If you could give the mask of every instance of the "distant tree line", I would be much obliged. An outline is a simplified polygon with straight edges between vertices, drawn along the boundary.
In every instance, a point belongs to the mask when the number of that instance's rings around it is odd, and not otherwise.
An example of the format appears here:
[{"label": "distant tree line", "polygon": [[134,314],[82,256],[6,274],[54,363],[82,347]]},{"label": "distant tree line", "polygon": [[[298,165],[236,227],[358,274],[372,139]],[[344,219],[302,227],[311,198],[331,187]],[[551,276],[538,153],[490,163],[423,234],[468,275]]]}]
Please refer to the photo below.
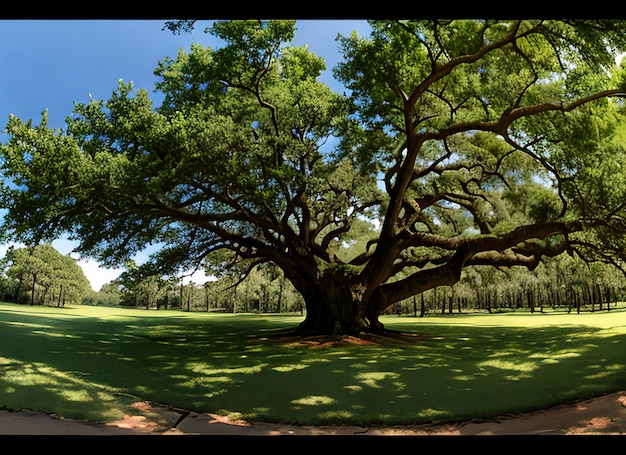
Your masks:
[{"label": "distant tree line", "polygon": [[[626,300],[626,279],[616,267],[598,263],[590,264],[565,256],[548,259],[531,273],[522,268],[494,269],[466,269],[460,282],[453,286],[436,288],[398,303],[387,310],[386,314],[395,314],[419,316],[468,312],[484,312],[491,313],[520,310],[539,312],[550,310],[573,312],[610,310]],[[304,302],[279,269],[268,263],[243,272],[221,272],[214,280],[201,284],[190,282],[182,285],[182,278],[143,277],[132,267],[117,279],[86,299],[85,303],[101,305],[118,305],[158,310],[173,309],[189,311],[253,312],[268,313],[304,312]]]},{"label": "distant tree line", "polygon": [[437,288],[397,304],[386,314],[412,314],[418,316],[435,313],[445,314],[477,311],[490,313],[521,310],[533,312],[553,311],[557,310],[569,312],[597,311],[614,309],[626,300],[626,282],[622,273],[613,266],[599,263],[588,264],[565,256],[546,260],[533,273],[520,269],[496,270],[466,270],[461,281],[454,286]]},{"label": "distant tree line", "polygon": [[256,267],[246,272],[245,278],[238,273],[224,273],[214,280],[203,283],[183,282],[184,275],[177,277],[144,276],[131,262],[124,273],[117,279],[102,287],[100,291],[91,295],[85,300],[85,304],[110,306],[115,305],[159,310],[176,309],[187,311],[252,312],[275,313],[303,312],[304,304],[302,298],[278,268],[270,264]]},{"label": "distant tree line", "polygon": [[[120,306],[159,310],[203,311],[212,312],[304,313],[304,302],[280,269],[270,264],[263,264],[252,268],[223,270],[217,273],[215,279],[202,283],[184,282],[183,275],[176,277],[144,276],[133,262],[129,262],[125,272],[96,292],[92,290],[89,283],[77,261],[69,255],[63,255],[47,243],[31,248],[10,247],[4,258],[0,259],[0,300],[25,304],[65,306],[66,303],[106,306]],[[421,316],[470,312],[484,312],[491,313],[520,310],[542,312],[547,310],[573,312],[610,310],[626,302],[626,278],[616,267],[599,263],[588,264],[567,256],[547,259],[531,273],[522,268],[492,269],[466,269],[460,282],[453,286],[436,288],[400,302],[387,310],[386,314]]]},{"label": "distant tree line", "polygon": [[23,248],[9,247],[5,256],[0,261],[1,272],[0,277],[0,298],[5,301],[34,305],[63,306],[67,303],[72,304],[81,304],[84,298],[91,293],[91,286],[82,269],[71,256],[61,254],[48,243],[30,248]]}]

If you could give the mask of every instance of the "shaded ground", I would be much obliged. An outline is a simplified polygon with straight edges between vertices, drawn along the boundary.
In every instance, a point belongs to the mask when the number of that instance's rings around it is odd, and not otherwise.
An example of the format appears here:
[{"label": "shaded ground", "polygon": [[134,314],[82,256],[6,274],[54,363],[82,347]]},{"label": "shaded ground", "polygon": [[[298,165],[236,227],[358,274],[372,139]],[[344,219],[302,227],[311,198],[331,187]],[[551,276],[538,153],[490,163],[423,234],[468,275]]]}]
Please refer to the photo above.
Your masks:
[{"label": "shaded ground", "polygon": [[275,332],[274,334],[266,335],[258,340],[268,343],[293,344],[308,346],[309,348],[324,347],[335,347],[347,344],[352,345],[377,344],[398,344],[411,343],[428,338],[423,335],[407,332],[391,330],[386,330],[384,334],[362,333],[357,337],[348,335],[328,336],[330,335],[319,335],[303,336],[293,329],[287,329],[287,330]]},{"label": "shaded ground", "polygon": [[[207,435],[240,436],[277,436],[292,435],[315,436],[343,435],[356,436],[450,436],[497,435],[626,435],[626,391],[579,402],[561,405],[542,411],[491,421],[462,423],[458,425],[370,427],[348,426],[300,426],[240,421],[231,421],[227,418],[210,413],[200,414],[155,405],[145,402],[136,403],[138,416],[128,415],[122,420],[105,424],[97,424],[60,419],[37,413],[0,410],[0,435],[80,435],[93,436],[116,435]],[[155,418],[149,420],[144,416],[146,412],[154,414]]]},{"label": "shaded ground", "polygon": [[[626,435],[626,390],[593,399],[560,405],[546,410],[488,421],[474,421],[451,425],[429,425],[370,427],[341,425],[337,426],[301,426],[260,422],[232,421],[226,417],[209,413],[196,413],[145,402],[136,402],[137,415],[126,415],[123,420],[101,424],[61,419],[52,416],[30,412],[0,410],[0,435],[7,436],[33,435],[50,436],[64,435],[79,436],[130,436],[145,435],[232,436],[348,436],[356,437],[361,436],[448,436],[455,440],[455,436],[473,436],[588,435],[617,436]],[[312,348],[334,346],[343,344],[400,343],[414,342],[419,335],[397,332],[390,332],[383,336],[377,335],[326,337],[313,336],[309,337],[295,336],[287,331],[262,338],[267,343],[304,344]]]}]

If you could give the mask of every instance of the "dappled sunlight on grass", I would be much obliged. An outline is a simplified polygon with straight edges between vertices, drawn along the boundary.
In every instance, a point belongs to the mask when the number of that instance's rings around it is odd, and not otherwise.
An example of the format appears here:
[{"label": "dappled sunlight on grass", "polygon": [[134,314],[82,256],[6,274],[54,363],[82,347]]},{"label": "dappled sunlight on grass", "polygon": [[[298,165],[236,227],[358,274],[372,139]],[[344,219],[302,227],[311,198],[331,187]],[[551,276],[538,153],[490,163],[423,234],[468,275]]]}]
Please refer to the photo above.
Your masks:
[{"label": "dappled sunlight on grass", "polygon": [[70,338],[74,338],[78,339],[79,337],[62,333],[47,332],[39,330],[36,330],[31,333],[35,334],[39,334],[52,337]]},{"label": "dappled sunlight on grass", "polygon": [[348,422],[359,421],[359,412],[352,412],[345,410],[334,410],[332,411],[324,411],[319,413],[319,417],[322,422],[327,422],[325,421],[334,422]]},{"label": "dappled sunlight on grass", "polygon": [[29,365],[23,365],[22,368],[5,371],[3,375],[3,381],[14,386],[36,386],[41,385],[48,386],[55,383],[52,377],[47,374],[46,372],[40,371],[37,364],[33,364]]},{"label": "dappled sunlight on grass", "polygon": [[626,367],[626,365],[622,364],[614,364],[612,365],[601,366],[597,365],[592,366],[589,368],[597,368],[601,370],[595,373],[587,375],[583,378],[586,380],[591,380],[600,379],[611,375],[617,372],[623,371]]},{"label": "dappled sunlight on grass", "polygon": [[15,322],[0,321],[0,323],[11,325],[24,327],[38,329],[50,329],[54,326],[35,323]]},{"label": "dappled sunlight on grass", "polygon": [[344,389],[349,391],[352,392],[359,392],[363,390],[363,386],[357,385],[347,385],[349,386],[345,386]]},{"label": "dappled sunlight on grass", "polygon": [[291,364],[289,365],[284,365],[278,366],[271,368],[275,371],[282,372],[290,372],[295,370],[299,370],[303,369],[308,368],[308,365],[298,364]]},{"label": "dappled sunlight on grass", "polygon": [[307,423],[415,423],[508,413],[513,409],[539,408],[561,398],[616,390],[626,384],[626,374],[621,347],[626,340],[626,312],[598,316],[599,326],[594,315],[460,315],[422,318],[384,317],[385,326],[421,335],[409,344],[316,346],[275,341],[271,331],[296,325],[302,318],[290,315],[217,314],[96,308],[56,309],[0,305],[0,407],[18,408],[27,403],[44,411],[62,409],[69,414],[118,420],[132,397],[200,412],[227,413],[232,418]]},{"label": "dappled sunlight on grass", "polygon": [[532,377],[531,373],[539,368],[538,363],[532,362],[517,362],[501,360],[487,360],[489,361],[479,363],[478,367],[483,369],[490,368],[498,369],[503,371],[497,374],[502,375],[506,380],[513,381],[524,379],[531,379]]},{"label": "dappled sunlight on grass", "polygon": [[455,375],[451,376],[451,379],[459,381],[471,381],[476,379],[476,375],[472,374],[464,374],[464,371],[459,369],[451,369],[451,372]]},{"label": "dappled sunlight on grass", "polygon": [[57,370],[43,363],[24,363],[3,357],[0,366],[0,407],[7,407],[11,409],[28,409],[43,412],[55,412],[56,408],[63,409],[63,416],[67,418],[88,419],[95,421],[108,421],[121,418],[130,410],[130,401],[116,396],[119,391],[113,389],[109,390],[96,384],[79,378],[70,373]]},{"label": "dappled sunlight on grass", "polygon": [[448,416],[449,414],[448,412],[431,408],[427,408],[422,410],[417,413],[418,416],[425,421],[442,421],[444,417]]},{"label": "dappled sunlight on grass", "polygon": [[61,390],[59,393],[62,398],[68,401],[83,402],[88,402],[93,401],[93,399],[86,390]]},{"label": "dappled sunlight on grass", "polygon": [[488,360],[477,364],[478,368],[493,368],[523,372],[530,372],[538,368],[539,364],[536,362],[517,362],[509,360]]},{"label": "dappled sunlight on grass", "polygon": [[[195,388],[199,386],[205,389],[213,389],[219,386],[223,390],[226,385],[231,384],[233,380],[231,376],[212,376],[208,377],[196,377],[192,378],[186,377],[182,377],[179,379],[185,379],[180,382],[179,386],[183,388]],[[210,394],[214,396],[214,392]]]},{"label": "dappled sunlight on grass", "polygon": [[582,354],[578,352],[564,352],[562,353],[553,353],[548,356],[544,354],[540,353],[530,354],[528,357],[531,359],[536,359],[543,363],[558,363],[564,360],[572,359],[573,358],[580,357]]},{"label": "dappled sunlight on grass", "polygon": [[230,368],[214,368],[212,365],[196,363],[191,363],[186,365],[186,368],[190,371],[194,373],[202,375],[229,374],[251,374],[258,373],[262,369],[268,365],[264,364],[259,364],[251,366],[240,367]]},{"label": "dappled sunlight on grass", "polygon": [[315,406],[332,404],[336,402],[336,400],[330,397],[326,396],[309,396],[298,399],[292,401],[293,404],[309,406]]},{"label": "dappled sunlight on grass", "polygon": [[360,373],[355,376],[356,380],[369,387],[376,388],[383,388],[385,384],[380,384],[383,382],[390,379],[396,379],[401,376],[397,373],[391,372],[369,372],[367,373]]}]

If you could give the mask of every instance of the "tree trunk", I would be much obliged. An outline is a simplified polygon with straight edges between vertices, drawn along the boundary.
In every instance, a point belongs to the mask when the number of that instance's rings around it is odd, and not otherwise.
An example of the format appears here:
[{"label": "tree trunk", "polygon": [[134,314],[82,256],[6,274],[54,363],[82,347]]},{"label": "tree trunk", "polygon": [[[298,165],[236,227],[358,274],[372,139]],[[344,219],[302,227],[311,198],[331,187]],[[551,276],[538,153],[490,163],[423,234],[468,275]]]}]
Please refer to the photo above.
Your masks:
[{"label": "tree trunk", "polygon": [[279,291],[277,305],[277,312],[280,313],[281,311],[281,307],[283,294],[284,284],[285,280],[284,275],[281,275],[280,280]]},{"label": "tree trunk", "polygon": [[[370,325],[365,313],[365,306],[363,301],[354,296],[349,286],[329,288],[324,292],[303,294],[307,310],[305,319],[300,326],[301,330],[318,334],[351,334],[356,335],[364,331],[369,331]],[[375,322],[379,322],[376,316]]]},{"label": "tree trunk", "polygon": [[332,266],[325,270],[322,275],[315,278],[308,277],[304,274],[311,271],[304,268],[287,270],[286,276],[303,297],[306,305],[306,313],[304,321],[299,325],[299,331],[303,333],[323,334],[327,335],[340,334],[346,334],[357,335],[363,332],[381,332],[385,329],[378,319],[383,310],[387,305],[373,305],[366,287],[348,267]]},{"label": "tree trunk", "polygon": [[[447,263],[423,271],[402,280],[386,282],[389,277],[374,268],[334,264],[319,264],[314,257],[300,254],[296,250],[288,256],[278,256],[276,264],[282,269],[286,277],[304,299],[306,307],[306,319],[298,326],[301,333],[331,334],[336,333],[358,334],[362,332],[383,333],[385,329],[379,318],[387,308],[396,303],[438,287],[452,286],[460,280],[462,267],[472,251],[466,247],[457,251]],[[441,307],[445,312],[445,300]]]},{"label": "tree trunk", "polygon": [[23,284],[23,274],[20,273],[19,277],[18,278],[18,283],[15,289],[15,291],[13,299],[16,303],[20,300],[20,296]]},{"label": "tree trunk", "polygon": [[36,282],[37,274],[33,273],[33,281],[31,289],[31,300],[30,304],[33,305],[34,305],[35,299],[35,286]]},{"label": "tree trunk", "polygon": [[[301,262],[292,262],[290,267],[283,268],[286,278],[293,284],[305,301],[306,311],[305,320],[297,327],[301,334],[345,334],[358,335],[362,333],[384,333],[386,329],[379,319],[386,309],[404,298],[409,298],[407,294],[416,295],[439,286],[450,286],[459,279],[460,274],[443,270],[435,270],[424,277],[424,281],[417,286],[404,283],[398,288],[388,284],[374,286],[360,273],[357,267],[341,265],[326,265],[322,272],[317,266]],[[446,309],[445,294],[442,294],[441,308],[444,313]]]}]

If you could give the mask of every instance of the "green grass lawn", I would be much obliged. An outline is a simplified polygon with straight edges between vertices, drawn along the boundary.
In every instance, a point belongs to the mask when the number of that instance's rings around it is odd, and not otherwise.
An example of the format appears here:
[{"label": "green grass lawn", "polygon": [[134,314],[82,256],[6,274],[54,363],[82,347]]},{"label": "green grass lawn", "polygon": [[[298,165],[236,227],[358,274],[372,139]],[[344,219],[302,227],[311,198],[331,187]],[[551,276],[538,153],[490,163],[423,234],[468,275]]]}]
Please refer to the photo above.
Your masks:
[{"label": "green grass lawn", "polygon": [[556,404],[626,389],[626,310],[581,314],[549,313],[524,313],[427,316],[423,318],[387,316],[381,320],[387,327],[419,334],[414,344],[344,345],[337,347],[312,347],[268,342],[263,336],[298,324],[303,317],[290,315],[192,313],[80,306],[63,308],[0,304],[0,408],[29,409],[75,419],[106,421],[122,418],[137,400],[146,400],[199,412],[226,414],[233,418],[303,424],[415,424],[487,418],[542,409]]}]

